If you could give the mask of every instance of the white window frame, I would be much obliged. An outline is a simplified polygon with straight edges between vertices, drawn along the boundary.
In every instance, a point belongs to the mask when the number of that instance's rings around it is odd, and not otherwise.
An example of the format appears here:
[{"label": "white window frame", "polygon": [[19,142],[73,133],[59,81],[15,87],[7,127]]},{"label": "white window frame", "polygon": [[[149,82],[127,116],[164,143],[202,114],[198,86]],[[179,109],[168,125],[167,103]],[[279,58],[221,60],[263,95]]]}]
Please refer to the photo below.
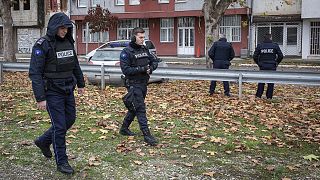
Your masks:
[{"label": "white window frame", "polygon": [[[160,20],[160,42],[174,42],[174,18],[164,18]],[[168,26],[162,26],[164,22],[165,21],[169,21],[168,24]],[[164,41],[162,38],[163,38],[162,33],[163,30],[165,33]],[[171,40],[170,37],[170,33],[171,35]]]},{"label": "white window frame", "polygon": [[[239,15],[233,15],[229,16],[225,16],[221,18],[223,19],[220,21],[219,29],[219,33],[223,33],[229,42],[241,42],[241,16]],[[223,25],[224,20],[223,18],[228,18],[229,21],[226,23],[231,23],[229,22],[233,23],[228,25]]]},{"label": "white window frame", "polygon": [[[88,43],[104,43],[108,41],[109,41],[109,33],[108,31],[100,32],[90,33],[91,29],[89,29],[89,39]],[[82,31],[82,43],[86,43],[86,30],[85,27]],[[93,40],[95,39],[94,36],[98,36],[98,40],[97,41]],[[107,37],[106,39],[103,39],[104,35],[108,36]]]},{"label": "white window frame", "polygon": [[115,5],[120,6],[125,5],[125,0],[121,0],[123,2],[119,2],[121,1],[119,0],[115,0]]},{"label": "white window frame", "polygon": [[140,5],[140,0],[129,0],[129,5]]},{"label": "white window frame", "polygon": [[[99,4],[101,8],[102,5],[101,0],[91,0],[91,7],[96,7],[97,4]],[[96,1],[100,2],[98,3],[93,3]]]},{"label": "white window frame", "polygon": [[[82,8],[83,6],[83,8],[88,6],[86,5],[88,4],[86,0],[78,0],[78,7]],[[83,1],[85,5],[81,5],[81,1]]]},{"label": "white window frame", "polygon": [[[118,21],[117,35],[117,39],[130,39],[130,38],[132,31],[135,27],[140,27],[144,29],[145,31],[145,39],[149,39],[149,24],[148,26],[149,21],[146,19],[124,19],[119,22]],[[126,37],[120,37],[120,32],[126,32],[124,33]]]},{"label": "white window frame", "polygon": [[187,0],[175,0],[176,3],[182,3],[187,2]]},{"label": "white window frame", "polygon": [[158,3],[169,3],[169,0],[158,0]]}]

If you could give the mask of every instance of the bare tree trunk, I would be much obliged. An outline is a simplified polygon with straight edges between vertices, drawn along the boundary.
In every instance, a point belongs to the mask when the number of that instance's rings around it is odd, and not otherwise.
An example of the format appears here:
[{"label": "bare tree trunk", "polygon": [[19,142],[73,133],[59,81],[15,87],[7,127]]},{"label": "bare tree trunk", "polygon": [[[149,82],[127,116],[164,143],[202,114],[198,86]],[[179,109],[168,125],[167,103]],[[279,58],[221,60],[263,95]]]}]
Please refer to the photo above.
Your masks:
[{"label": "bare tree trunk", "polygon": [[3,32],[4,56],[4,60],[7,61],[12,62],[16,62],[15,51],[16,48],[14,47],[16,43],[14,43],[14,36],[13,32],[14,30],[13,25],[13,21],[11,13],[11,1],[7,0],[0,0],[1,2],[0,4],[2,8],[1,11],[2,12],[1,15],[3,22]]},{"label": "bare tree trunk", "polygon": [[219,23],[222,17],[222,16],[231,3],[237,1],[235,0],[205,0],[204,3],[203,7],[203,11],[204,15],[206,32],[205,36],[206,46],[206,64],[207,68],[211,68],[212,64],[208,56],[208,52],[213,43],[218,40],[219,31],[218,26]]}]

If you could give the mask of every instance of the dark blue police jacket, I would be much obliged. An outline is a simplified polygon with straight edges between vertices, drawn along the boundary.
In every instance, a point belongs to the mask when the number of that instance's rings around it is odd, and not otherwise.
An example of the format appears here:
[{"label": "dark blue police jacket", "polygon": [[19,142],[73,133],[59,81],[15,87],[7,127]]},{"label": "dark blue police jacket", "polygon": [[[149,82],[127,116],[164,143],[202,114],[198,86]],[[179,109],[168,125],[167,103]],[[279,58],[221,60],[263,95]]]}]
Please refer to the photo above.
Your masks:
[{"label": "dark blue police jacket", "polygon": [[278,65],[282,60],[283,59],[283,55],[280,48],[278,44],[274,43],[270,40],[266,40],[262,43],[257,45],[257,46],[254,53],[253,58],[255,62],[259,67],[260,69],[265,70],[275,70]]},{"label": "dark blue police jacket", "polygon": [[72,30],[73,28],[72,23],[68,16],[63,13],[55,13],[49,20],[47,29],[46,36],[39,38],[33,47],[32,52],[29,71],[29,76],[32,81],[32,86],[37,103],[38,102],[46,100],[45,93],[46,82],[47,77],[45,77],[46,65],[49,59],[56,58],[55,54],[55,50],[56,36],[59,27],[63,26],[68,27],[68,31],[65,38],[72,44],[75,61],[73,69],[73,73],[71,73],[71,77],[76,78],[77,88],[83,88],[85,85],[82,72],[80,68],[79,64],[73,44],[75,42],[72,36]]},{"label": "dark blue police jacket", "polygon": [[229,68],[230,64],[230,62],[234,57],[235,56],[233,48],[231,44],[227,42],[227,39],[225,38],[220,38],[219,41],[214,42],[213,46],[210,49],[208,53],[213,62],[213,67],[216,68],[220,68],[225,69]]}]

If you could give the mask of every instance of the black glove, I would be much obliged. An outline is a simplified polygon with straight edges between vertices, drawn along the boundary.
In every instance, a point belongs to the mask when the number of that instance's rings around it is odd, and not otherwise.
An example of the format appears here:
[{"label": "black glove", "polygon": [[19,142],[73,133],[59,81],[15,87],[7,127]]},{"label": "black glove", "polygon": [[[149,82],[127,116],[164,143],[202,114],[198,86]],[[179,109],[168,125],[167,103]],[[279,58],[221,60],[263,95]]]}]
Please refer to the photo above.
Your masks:
[{"label": "black glove", "polygon": [[153,66],[150,66],[149,69],[150,73],[149,71],[149,75],[151,75],[154,69],[153,70]]},{"label": "black glove", "polygon": [[147,72],[147,71],[149,67],[147,66],[139,66],[138,65],[137,70],[139,73]]}]

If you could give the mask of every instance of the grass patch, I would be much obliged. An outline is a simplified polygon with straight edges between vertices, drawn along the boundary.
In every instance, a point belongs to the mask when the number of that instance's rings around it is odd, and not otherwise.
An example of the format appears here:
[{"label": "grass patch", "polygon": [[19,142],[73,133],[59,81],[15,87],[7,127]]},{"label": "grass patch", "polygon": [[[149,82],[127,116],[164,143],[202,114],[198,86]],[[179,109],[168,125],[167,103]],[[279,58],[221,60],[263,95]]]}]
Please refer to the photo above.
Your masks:
[{"label": "grass patch", "polygon": [[[160,143],[157,147],[145,146],[136,118],[129,129],[139,134],[133,138],[121,136],[118,132],[126,112],[120,99],[126,90],[121,87],[109,87],[104,91],[100,91],[99,87],[89,85],[85,96],[77,97],[77,120],[67,134],[67,151],[70,163],[77,171],[72,177],[57,173],[54,159],[48,160],[43,157],[40,152],[33,144],[33,140],[49,128],[51,124],[47,112],[37,110],[31,89],[31,85],[23,73],[5,73],[6,78],[21,79],[21,82],[9,81],[1,85],[0,100],[0,153],[0,179],[211,179],[281,179],[285,177],[293,179],[317,179],[320,173],[319,162],[306,160],[302,157],[311,154],[320,156],[319,142],[316,133],[319,126],[317,122],[319,105],[317,97],[312,97],[320,89],[306,87],[302,90],[291,86],[277,86],[278,90],[276,96],[285,98],[277,98],[271,101],[255,99],[250,97],[250,90],[241,101],[235,97],[228,98],[217,95],[213,97],[207,96],[207,88],[210,82],[198,81],[191,81],[185,82],[175,81],[162,84],[150,85],[146,102],[150,128],[154,136],[159,139]],[[256,85],[245,83],[244,89],[255,89]],[[285,94],[297,94],[298,99],[293,99]],[[203,174],[209,172],[214,172],[213,178]],[[231,88],[234,92],[236,84],[232,84]]]}]

